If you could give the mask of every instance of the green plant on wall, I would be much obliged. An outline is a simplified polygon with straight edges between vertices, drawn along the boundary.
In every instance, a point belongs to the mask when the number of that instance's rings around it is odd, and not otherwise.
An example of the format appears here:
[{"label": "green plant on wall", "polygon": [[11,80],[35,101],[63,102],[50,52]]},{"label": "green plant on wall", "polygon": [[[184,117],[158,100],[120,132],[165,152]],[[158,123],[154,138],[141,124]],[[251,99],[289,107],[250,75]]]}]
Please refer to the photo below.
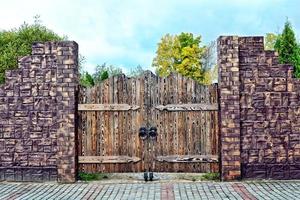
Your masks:
[{"label": "green plant on wall", "polygon": [[95,85],[94,80],[92,76],[92,74],[91,76],[88,72],[84,72],[80,74],[80,84],[86,87],[91,87]]},{"label": "green plant on wall", "polygon": [[284,27],[282,34],[279,35],[274,46],[275,50],[279,53],[279,62],[283,64],[290,64],[294,66],[294,73],[295,77],[300,78],[300,49],[299,45],[296,40],[295,34],[292,27],[291,23],[287,20]]},{"label": "green plant on wall", "polygon": [[274,50],[274,47],[276,42],[278,38],[278,35],[274,33],[267,33],[265,36],[265,43],[264,41],[265,50]]}]

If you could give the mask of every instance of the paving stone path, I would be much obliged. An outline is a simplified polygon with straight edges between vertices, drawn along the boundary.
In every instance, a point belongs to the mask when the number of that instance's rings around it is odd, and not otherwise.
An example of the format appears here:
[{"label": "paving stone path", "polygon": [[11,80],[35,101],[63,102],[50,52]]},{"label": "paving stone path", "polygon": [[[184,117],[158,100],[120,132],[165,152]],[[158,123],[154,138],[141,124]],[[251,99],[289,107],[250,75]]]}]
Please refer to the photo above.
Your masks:
[{"label": "paving stone path", "polygon": [[128,199],[137,200],[155,199],[170,200],[203,199],[265,199],[286,199],[291,200],[296,199],[300,199],[300,181],[269,181],[267,182],[175,182],[127,183],[115,183],[117,184],[99,182],[68,184],[46,183],[0,183],[0,199],[43,199],[47,200],[56,199],[68,199],[72,200],[79,199],[99,199],[124,200]]}]

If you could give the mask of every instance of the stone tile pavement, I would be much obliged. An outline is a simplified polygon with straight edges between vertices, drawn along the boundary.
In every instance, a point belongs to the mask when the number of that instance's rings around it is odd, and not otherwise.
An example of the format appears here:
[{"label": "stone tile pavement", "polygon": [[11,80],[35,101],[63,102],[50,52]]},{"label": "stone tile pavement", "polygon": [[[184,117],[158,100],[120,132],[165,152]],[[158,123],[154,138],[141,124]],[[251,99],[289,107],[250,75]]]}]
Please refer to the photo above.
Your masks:
[{"label": "stone tile pavement", "polygon": [[258,182],[171,182],[125,183],[115,183],[117,184],[98,182],[68,184],[46,183],[16,183],[0,182],[0,199],[43,199],[47,200],[56,199],[68,199],[72,200],[79,199],[104,199],[119,200],[131,199],[135,200],[154,199],[172,200],[201,199],[262,199],[283,199],[287,200],[300,199],[300,181],[270,181]]}]

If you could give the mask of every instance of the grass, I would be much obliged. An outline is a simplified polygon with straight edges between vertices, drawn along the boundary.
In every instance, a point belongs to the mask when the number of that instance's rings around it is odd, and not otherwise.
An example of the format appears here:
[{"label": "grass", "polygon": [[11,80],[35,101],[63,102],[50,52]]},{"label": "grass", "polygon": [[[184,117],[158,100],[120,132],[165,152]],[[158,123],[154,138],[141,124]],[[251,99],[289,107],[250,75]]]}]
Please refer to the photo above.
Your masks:
[{"label": "grass", "polygon": [[202,174],[201,180],[206,181],[218,181],[220,178],[220,174],[218,173],[207,173],[203,175]]},{"label": "grass", "polygon": [[200,181],[202,176],[200,175],[195,175],[197,176],[194,175],[190,177],[186,180],[190,180],[194,182],[196,181]]},{"label": "grass", "polygon": [[193,174],[180,174],[176,177],[179,179],[191,181],[195,182],[196,181],[218,181],[220,180],[220,176],[219,173],[206,173],[204,174],[195,175]]},{"label": "grass", "polygon": [[79,179],[85,181],[95,181],[99,180],[108,179],[108,175],[104,173],[88,173],[80,172],[79,175]]},{"label": "grass", "polygon": [[178,176],[177,174],[177,179],[185,180],[192,181],[197,181],[201,180],[201,175],[197,175],[183,174],[179,174]]}]

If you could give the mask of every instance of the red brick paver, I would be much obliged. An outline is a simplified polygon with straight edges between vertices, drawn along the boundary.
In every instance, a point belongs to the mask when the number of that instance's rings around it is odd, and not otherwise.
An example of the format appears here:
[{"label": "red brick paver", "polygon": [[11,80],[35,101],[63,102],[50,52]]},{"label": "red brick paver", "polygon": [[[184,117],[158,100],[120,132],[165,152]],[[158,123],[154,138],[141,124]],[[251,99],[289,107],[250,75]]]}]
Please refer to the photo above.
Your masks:
[{"label": "red brick paver", "polygon": [[161,185],[161,200],[172,200],[176,199],[174,197],[174,185],[171,183],[165,183]]},{"label": "red brick paver", "polygon": [[233,183],[232,188],[233,186],[233,188],[243,199],[256,200],[258,199],[250,193],[245,186],[241,183]]}]

